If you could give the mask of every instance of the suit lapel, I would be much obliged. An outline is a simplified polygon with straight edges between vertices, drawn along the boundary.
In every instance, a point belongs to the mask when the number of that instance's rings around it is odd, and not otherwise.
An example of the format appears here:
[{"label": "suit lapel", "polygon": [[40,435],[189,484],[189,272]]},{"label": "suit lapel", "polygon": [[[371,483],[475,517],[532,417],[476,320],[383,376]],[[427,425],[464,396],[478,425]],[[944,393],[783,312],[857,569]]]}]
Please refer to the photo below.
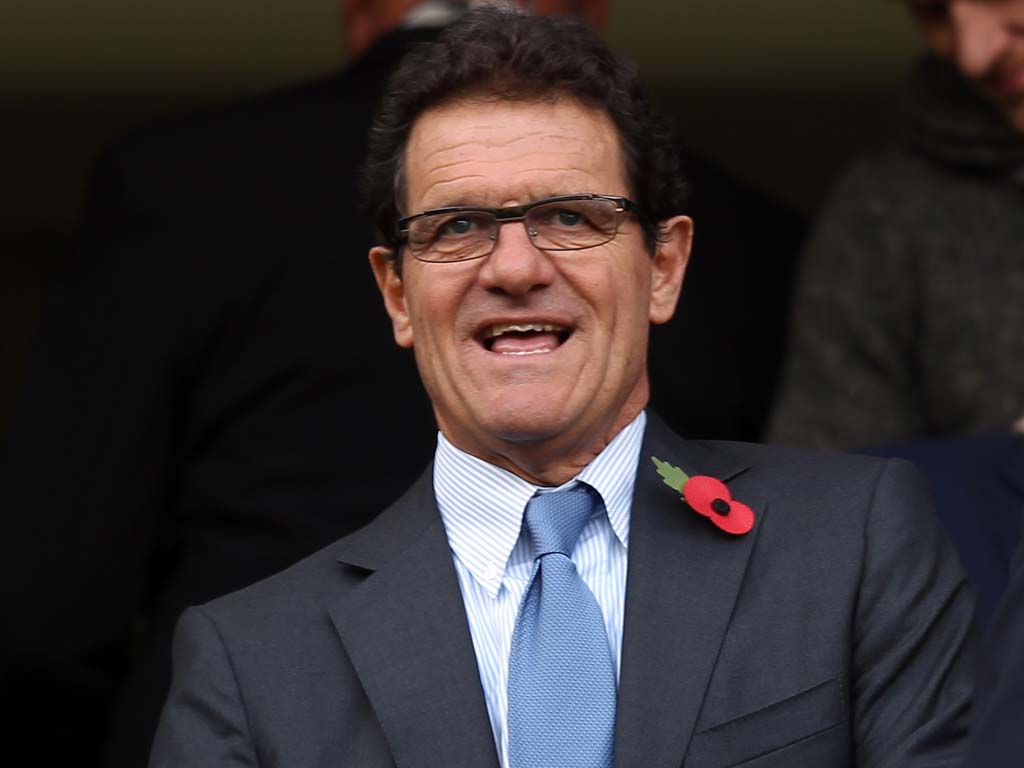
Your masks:
[{"label": "suit lapel", "polygon": [[651,413],[639,461],[631,517],[623,652],[616,734],[616,768],[658,768],[682,764],[730,618],[747,563],[765,515],[765,507],[747,494],[737,494],[738,499],[751,506],[758,518],[753,531],[743,536],[729,536],[687,507],[676,492],[664,484],[651,461],[651,455],[680,467],[689,474],[706,474],[727,481],[747,469],[719,451],[677,438]]},{"label": "suit lapel", "polygon": [[364,581],[329,611],[387,738],[398,768],[437,766],[497,766],[498,761],[460,591],[446,535],[433,498],[432,473],[429,469],[408,494],[366,529],[339,544],[339,561],[371,572]]}]

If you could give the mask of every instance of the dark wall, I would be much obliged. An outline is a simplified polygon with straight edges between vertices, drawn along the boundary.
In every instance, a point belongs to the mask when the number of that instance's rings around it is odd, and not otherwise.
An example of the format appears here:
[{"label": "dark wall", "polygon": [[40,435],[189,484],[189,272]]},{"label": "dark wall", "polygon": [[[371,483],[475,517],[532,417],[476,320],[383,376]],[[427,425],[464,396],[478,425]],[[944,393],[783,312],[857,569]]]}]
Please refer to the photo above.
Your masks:
[{"label": "dark wall", "polygon": [[[140,123],[201,104],[239,97],[329,70],[343,59],[337,0],[182,0],[169,4],[140,4],[125,0],[95,0],[87,4],[64,0],[43,4],[17,3],[6,11],[0,42],[6,65],[0,68],[0,307],[0,431],[9,411],[49,266],[61,256],[71,235],[89,165],[101,144]],[[902,72],[918,45],[909,23],[897,4],[859,0],[790,0],[781,4],[724,3],[720,0],[635,0],[613,3],[610,40],[636,58],[647,81],[683,118],[683,130],[694,146],[715,157],[756,186],[809,213],[838,169],[856,152],[879,139]]]}]

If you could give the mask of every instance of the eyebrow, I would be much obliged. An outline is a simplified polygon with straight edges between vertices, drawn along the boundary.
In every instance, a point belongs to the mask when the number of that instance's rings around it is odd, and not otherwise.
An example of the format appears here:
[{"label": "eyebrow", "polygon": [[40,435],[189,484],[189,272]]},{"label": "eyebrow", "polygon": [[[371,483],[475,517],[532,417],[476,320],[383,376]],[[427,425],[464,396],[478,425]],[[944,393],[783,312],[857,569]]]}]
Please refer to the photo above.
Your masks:
[{"label": "eyebrow", "polygon": [[472,208],[478,208],[487,210],[526,205],[539,200],[556,197],[569,196],[590,193],[590,190],[573,189],[539,191],[535,189],[527,190],[528,194],[523,201],[514,206],[503,204],[490,204],[483,202],[480,198],[472,199],[461,195],[456,197],[442,198],[440,202],[420,206],[417,210],[422,211],[459,207]]},{"label": "eyebrow", "polygon": [[468,198],[460,197],[455,198],[444,198],[440,203],[421,206],[421,210],[431,210],[443,208],[464,207],[488,207],[483,203],[472,201]]}]

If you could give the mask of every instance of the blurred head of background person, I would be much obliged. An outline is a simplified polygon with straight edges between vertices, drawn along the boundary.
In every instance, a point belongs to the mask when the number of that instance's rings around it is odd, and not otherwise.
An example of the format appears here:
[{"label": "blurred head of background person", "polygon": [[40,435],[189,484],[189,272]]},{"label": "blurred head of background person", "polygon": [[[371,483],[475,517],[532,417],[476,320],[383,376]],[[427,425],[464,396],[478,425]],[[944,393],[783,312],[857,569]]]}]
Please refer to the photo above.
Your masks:
[{"label": "blurred head of background person", "polygon": [[941,57],[952,61],[963,76],[1006,117],[1007,121],[1018,131],[1024,132],[1024,0],[908,0],[908,8],[921,29],[930,48]]},{"label": "blurred head of background person", "polygon": [[451,21],[467,8],[486,5],[510,8],[519,7],[540,15],[574,15],[584,19],[599,32],[603,32],[607,25],[610,0],[489,0],[470,0],[466,2],[434,0],[342,0],[343,31],[348,55],[351,60],[359,58],[380,38],[404,24],[417,23],[419,19],[436,19],[442,24]]},{"label": "blurred head of background person", "polygon": [[770,423],[771,440],[821,448],[854,448],[904,440],[1011,431],[1024,415],[1024,295],[1024,241],[1024,0],[907,0],[904,4],[921,32],[927,52],[914,67],[907,81],[896,134],[884,149],[856,160],[826,199],[802,257],[781,395]]}]

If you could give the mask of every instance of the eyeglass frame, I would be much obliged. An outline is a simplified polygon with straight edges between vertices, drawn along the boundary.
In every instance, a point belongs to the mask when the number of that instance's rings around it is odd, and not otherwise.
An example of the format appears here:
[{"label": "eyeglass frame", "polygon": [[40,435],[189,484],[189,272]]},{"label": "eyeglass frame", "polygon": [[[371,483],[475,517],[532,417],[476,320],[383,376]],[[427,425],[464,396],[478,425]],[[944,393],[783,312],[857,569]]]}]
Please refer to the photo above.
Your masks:
[{"label": "eyeglass frame", "polygon": [[[517,206],[497,207],[465,206],[451,206],[427,210],[398,219],[397,224],[399,246],[408,243],[409,223],[414,220],[430,216],[452,213],[480,212],[492,215],[498,225],[489,251],[483,254],[462,259],[448,260],[423,259],[410,248],[413,257],[425,263],[459,263],[483,258],[490,255],[497,245],[498,235],[501,224],[518,221],[522,221],[532,244],[534,239],[525,223],[526,216],[531,209],[552,203],[588,200],[603,200],[615,203],[615,214],[631,214],[640,218],[640,206],[628,198],[621,196],[586,193],[548,197]],[[535,245],[539,250],[550,251],[565,251],[584,250],[611,242],[618,234],[620,228],[617,216],[615,231],[609,239],[593,245],[568,248],[543,248]]]}]

